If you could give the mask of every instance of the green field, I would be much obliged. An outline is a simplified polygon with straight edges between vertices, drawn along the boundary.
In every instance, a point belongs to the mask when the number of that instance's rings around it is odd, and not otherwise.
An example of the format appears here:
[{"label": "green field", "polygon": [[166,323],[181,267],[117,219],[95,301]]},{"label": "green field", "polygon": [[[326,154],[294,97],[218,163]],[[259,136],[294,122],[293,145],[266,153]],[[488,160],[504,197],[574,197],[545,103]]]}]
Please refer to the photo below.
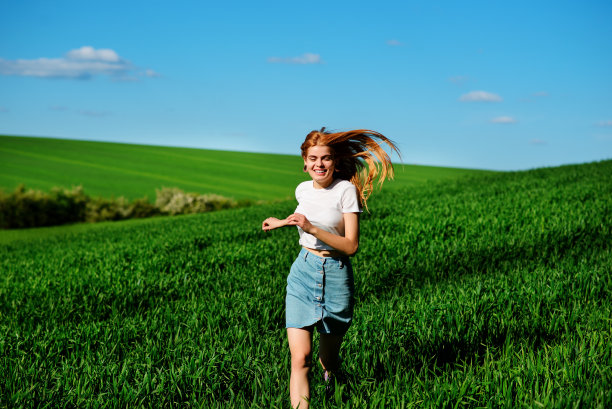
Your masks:
[{"label": "green field", "polygon": [[[44,138],[0,136],[0,189],[10,192],[22,182],[28,188],[47,191],[56,186],[62,187],[83,186],[85,193],[91,196],[114,197],[123,196],[129,199],[146,197],[154,201],[156,189],[164,187],[178,187],[187,192],[214,193],[233,198],[263,200],[284,199],[293,197],[295,186],[307,177],[301,170],[303,164],[299,155],[299,139],[296,139],[296,155],[278,155],[111,143]],[[397,165],[396,170],[396,181],[385,186],[401,187],[441,179],[453,179],[467,175],[489,173],[484,171],[408,165]]]},{"label": "green field", "polygon": [[[371,213],[362,215],[360,251],[354,258],[357,298],[354,324],[348,332],[342,351],[348,381],[330,401],[324,401],[321,368],[313,369],[313,407],[390,408],[527,407],[612,408],[612,162],[604,162],[512,173],[499,173],[383,190],[369,202]],[[293,200],[205,214],[3,232],[0,258],[0,407],[117,407],[288,408],[289,355],[284,330],[284,291],[289,267],[298,250],[296,229],[288,228],[264,234],[259,228],[265,216],[284,216],[296,208]]]}]

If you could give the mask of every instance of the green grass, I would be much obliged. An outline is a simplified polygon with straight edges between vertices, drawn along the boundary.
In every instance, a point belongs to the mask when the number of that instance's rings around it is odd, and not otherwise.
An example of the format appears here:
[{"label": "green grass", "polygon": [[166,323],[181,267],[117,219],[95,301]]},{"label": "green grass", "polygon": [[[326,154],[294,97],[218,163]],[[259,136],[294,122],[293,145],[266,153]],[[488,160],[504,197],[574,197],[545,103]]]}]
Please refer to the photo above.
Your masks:
[{"label": "green grass", "polygon": [[[346,336],[342,353],[348,380],[331,401],[324,401],[321,368],[313,368],[313,401],[316,407],[387,408],[529,407],[604,408],[612,406],[612,160],[598,163],[483,176],[384,190],[371,198],[370,213],[362,216],[360,251],[354,258],[357,298],[354,324]],[[284,328],[284,294],[288,269],[298,251],[297,232],[292,227],[264,234],[259,228],[264,217],[288,215],[296,207],[294,200],[205,214],[0,233],[12,235],[0,247],[0,407],[123,407],[288,408],[289,357]]]},{"label": "green grass", "polygon": [[[307,177],[301,170],[303,164],[300,156],[235,152],[71,140],[43,138],[0,136],[0,187],[9,192],[23,182],[27,188],[49,191],[53,186],[68,187],[82,185],[86,194],[91,196],[114,197],[123,196],[129,199],[145,197],[154,200],[155,190],[164,187],[178,187],[188,192],[213,193],[238,199],[270,200],[292,198],[295,186]],[[488,172],[472,170],[408,165],[398,165],[396,169],[397,181],[386,186],[401,187],[435,180],[448,179]],[[298,150],[300,140],[296,140],[296,154]]]}]

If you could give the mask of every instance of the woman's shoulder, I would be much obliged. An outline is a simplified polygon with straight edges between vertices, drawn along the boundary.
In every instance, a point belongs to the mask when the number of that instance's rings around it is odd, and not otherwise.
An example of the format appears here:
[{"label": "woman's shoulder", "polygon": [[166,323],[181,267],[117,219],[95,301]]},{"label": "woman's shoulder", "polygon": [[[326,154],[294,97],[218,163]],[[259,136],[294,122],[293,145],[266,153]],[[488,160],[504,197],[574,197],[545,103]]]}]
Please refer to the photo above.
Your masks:
[{"label": "woman's shoulder", "polygon": [[308,181],[304,181],[298,184],[296,188],[296,191],[300,190],[304,190],[307,189],[312,186],[312,181],[310,180],[306,180]]},{"label": "woman's shoulder", "polygon": [[356,192],[356,187],[350,181],[342,179],[338,179],[334,186],[334,189],[336,189],[339,191],[343,192],[347,190],[355,190]]},{"label": "woman's shoulder", "polygon": [[299,194],[308,190],[312,187],[312,181],[304,181],[297,185],[296,189],[295,190],[296,198],[298,195]]}]

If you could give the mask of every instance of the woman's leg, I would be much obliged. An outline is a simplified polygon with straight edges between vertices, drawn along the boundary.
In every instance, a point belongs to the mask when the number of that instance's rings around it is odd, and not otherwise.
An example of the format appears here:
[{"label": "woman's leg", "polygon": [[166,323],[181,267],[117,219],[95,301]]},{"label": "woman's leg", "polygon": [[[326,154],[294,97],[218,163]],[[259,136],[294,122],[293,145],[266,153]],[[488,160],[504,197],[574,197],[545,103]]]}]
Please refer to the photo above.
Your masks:
[{"label": "woman's leg", "polygon": [[335,371],[339,369],[339,353],[343,337],[342,335],[320,334],[319,347],[319,360],[324,370],[330,372]]},{"label": "woman's leg", "polygon": [[309,405],[308,399],[310,399],[308,374],[312,365],[312,326],[308,329],[296,328],[287,328],[288,341],[291,355],[291,365],[290,392],[291,404],[293,408],[307,409]]}]

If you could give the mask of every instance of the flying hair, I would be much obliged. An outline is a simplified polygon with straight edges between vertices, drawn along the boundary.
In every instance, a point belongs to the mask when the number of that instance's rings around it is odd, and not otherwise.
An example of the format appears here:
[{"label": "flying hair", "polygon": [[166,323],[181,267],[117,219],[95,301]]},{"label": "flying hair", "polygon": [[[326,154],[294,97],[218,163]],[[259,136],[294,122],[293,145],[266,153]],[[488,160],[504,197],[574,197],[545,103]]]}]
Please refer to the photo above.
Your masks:
[{"label": "flying hair", "polygon": [[302,157],[306,158],[308,149],[313,146],[329,146],[332,150],[335,163],[335,172],[334,177],[350,181],[356,187],[361,206],[367,208],[367,201],[373,190],[373,181],[378,178],[378,184],[380,188],[386,179],[394,179],[394,170],[389,154],[384,150],[379,142],[387,144],[391,150],[400,155],[398,148],[390,139],[379,133],[371,130],[361,129],[344,132],[327,132],[324,127],[319,130],[314,130],[309,133],[301,146]]}]

